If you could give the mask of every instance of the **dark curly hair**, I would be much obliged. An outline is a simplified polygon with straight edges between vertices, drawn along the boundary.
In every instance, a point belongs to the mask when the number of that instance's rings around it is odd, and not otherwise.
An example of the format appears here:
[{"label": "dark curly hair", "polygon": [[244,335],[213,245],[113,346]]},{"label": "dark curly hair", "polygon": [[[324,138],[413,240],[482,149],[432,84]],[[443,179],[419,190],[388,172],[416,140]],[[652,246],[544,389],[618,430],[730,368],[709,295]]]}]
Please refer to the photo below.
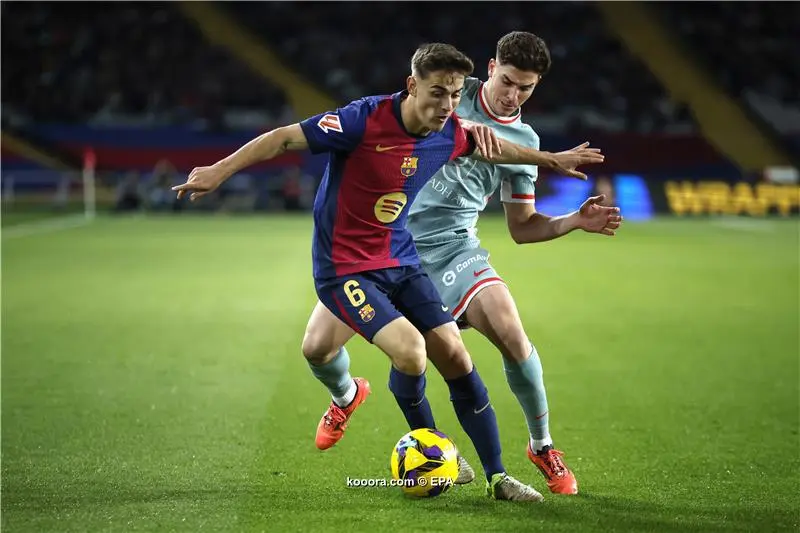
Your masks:
[{"label": "dark curly hair", "polygon": [[514,31],[504,36],[497,42],[496,59],[499,63],[511,65],[522,71],[536,72],[541,76],[545,75],[551,67],[551,59],[549,50],[543,39],[531,33],[519,31]]}]

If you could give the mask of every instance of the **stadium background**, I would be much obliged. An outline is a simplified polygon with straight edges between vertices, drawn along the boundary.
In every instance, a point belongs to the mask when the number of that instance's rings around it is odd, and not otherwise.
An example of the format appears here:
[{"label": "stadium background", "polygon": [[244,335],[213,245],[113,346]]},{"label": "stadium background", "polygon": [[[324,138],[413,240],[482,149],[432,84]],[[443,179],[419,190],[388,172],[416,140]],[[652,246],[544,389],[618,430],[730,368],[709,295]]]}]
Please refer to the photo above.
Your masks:
[{"label": "stadium background", "polygon": [[[23,204],[29,191],[55,192],[69,187],[77,196],[82,180],[52,170],[53,164],[80,171],[89,148],[96,154],[100,203],[128,208],[171,209],[175,206],[161,192],[193,167],[211,163],[260,132],[342,104],[362,95],[389,93],[403,87],[410,55],[419,43],[436,39],[456,44],[474,58],[477,74],[483,76],[497,37],[515,28],[535,28],[551,45],[554,67],[525,108],[524,118],[538,131],[546,148],[560,151],[588,139],[607,153],[608,163],[592,169],[593,183],[617,185],[619,203],[631,219],[674,210],[753,214],[798,212],[797,188],[774,189],[765,185],[775,181],[796,185],[796,169],[800,155],[797,48],[789,26],[798,7],[747,3],[614,4],[538,3],[535,10],[525,3],[471,4],[467,15],[447,3],[374,4],[357,2],[344,4],[242,3],[129,4],[124,3],[88,4],[7,3],[2,11],[7,24],[3,37],[3,172],[8,200]],[[308,209],[324,159],[291,154],[231,179],[216,200],[196,208],[240,210]],[[543,180],[540,199],[560,212],[583,195],[580,184]],[[667,195],[664,184],[680,184]]]},{"label": "stadium background", "polygon": [[[133,3],[2,2],[2,170],[3,293],[2,368],[2,528],[9,531],[136,530],[329,530],[346,520],[352,529],[446,530],[458,519],[461,531],[525,528],[559,531],[768,531],[798,528],[798,341],[798,212],[800,208],[800,41],[795,37],[800,3],[483,2],[215,2]],[[555,436],[577,473],[584,495],[572,502],[550,497],[544,510],[492,506],[473,486],[430,502],[408,502],[394,493],[344,489],[344,477],[384,477],[390,447],[405,430],[384,386],[386,361],[361,340],[351,344],[355,371],[371,378],[376,392],[336,450],[318,455],[309,443],[327,397],[304,366],[298,347],[314,298],[309,271],[310,207],[324,160],[296,152],[238,174],[207,202],[177,204],[168,189],[195,166],[210,164],[259,133],[363,96],[402,89],[411,53],[423,41],[448,41],[470,54],[482,79],[499,36],[517,28],[542,35],[551,49],[553,68],[523,110],[547,150],[562,150],[588,139],[608,156],[585,183],[541,173],[536,207],[547,214],[566,213],[595,191],[609,192],[628,221],[614,241],[578,233],[550,244],[518,248],[506,236],[501,216],[488,215],[479,227],[496,266],[508,281],[545,363]],[[469,331],[465,339],[489,385],[512,472],[543,489],[518,447],[526,432],[491,346]],[[464,444],[442,384],[432,377],[430,395],[441,426]],[[86,204],[89,175],[99,216]]]}]

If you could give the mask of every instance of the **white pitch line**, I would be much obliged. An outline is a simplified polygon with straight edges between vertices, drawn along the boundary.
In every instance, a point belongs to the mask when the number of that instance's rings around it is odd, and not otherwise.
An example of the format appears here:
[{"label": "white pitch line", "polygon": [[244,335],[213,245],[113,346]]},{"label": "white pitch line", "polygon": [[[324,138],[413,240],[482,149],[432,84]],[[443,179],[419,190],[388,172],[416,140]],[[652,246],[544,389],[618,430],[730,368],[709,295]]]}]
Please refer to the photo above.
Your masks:
[{"label": "white pitch line", "polygon": [[91,223],[93,219],[87,218],[84,214],[78,215],[65,216],[53,219],[24,223],[0,229],[0,234],[3,239],[11,239],[69,229],[80,227]]},{"label": "white pitch line", "polygon": [[775,231],[775,224],[769,220],[765,220],[741,217],[720,217],[712,222],[715,226],[726,229],[737,230],[749,232],[771,232]]}]

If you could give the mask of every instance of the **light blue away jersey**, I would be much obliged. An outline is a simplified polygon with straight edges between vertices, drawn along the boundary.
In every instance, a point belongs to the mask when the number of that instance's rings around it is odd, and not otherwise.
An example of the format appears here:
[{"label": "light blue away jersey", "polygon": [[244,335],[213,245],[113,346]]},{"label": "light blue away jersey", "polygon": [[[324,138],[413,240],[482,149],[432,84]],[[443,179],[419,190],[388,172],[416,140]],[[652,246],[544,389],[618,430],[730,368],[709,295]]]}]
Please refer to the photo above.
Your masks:
[{"label": "light blue away jersey", "polygon": [[[447,256],[455,249],[479,246],[475,226],[480,212],[484,210],[490,197],[500,188],[501,202],[534,203],[537,169],[536,165],[495,165],[468,157],[459,157],[442,167],[427,183],[418,195],[409,212],[408,225],[423,263],[432,263]],[[539,149],[539,137],[530,126],[522,122],[519,112],[511,117],[497,117],[492,113],[485,100],[483,83],[476,78],[467,78],[456,114],[462,119],[485,124],[493,128],[497,136],[516,144]]]}]

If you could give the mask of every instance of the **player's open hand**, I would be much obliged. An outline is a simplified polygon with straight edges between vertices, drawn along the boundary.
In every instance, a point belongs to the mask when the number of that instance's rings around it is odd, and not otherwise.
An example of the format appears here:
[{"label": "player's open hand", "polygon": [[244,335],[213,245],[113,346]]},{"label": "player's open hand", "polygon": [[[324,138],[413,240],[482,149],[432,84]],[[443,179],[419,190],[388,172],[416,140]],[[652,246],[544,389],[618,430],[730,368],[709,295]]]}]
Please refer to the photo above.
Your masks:
[{"label": "player's open hand", "polygon": [[600,205],[605,199],[605,195],[601,195],[588,198],[581,206],[579,210],[579,227],[585,231],[592,233],[598,233],[609,236],[614,236],[616,231],[620,226],[623,219],[621,215],[619,207],[611,207]]},{"label": "player's open hand", "polygon": [[481,155],[485,159],[490,160],[496,155],[501,154],[501,144],[494,131],[491,127],[474,122],[462,119],[461,122],[463,128],[472,134],[475,143]]},{"label": "player's open hand", "polygon": [[186,194],[190,194],[189,199],[193,201],[208,194],[218,188],[221,183],[227,178],[218,166],[208,166],[206,167],[197,167],[192,170],[185,183],[172,187],[172,191],[177,191],[177,198],[182,199]]},{"label": "player's open hand", "polygon": [[589,148],[589,142],[585,142],[569,150],[560,152],[553,154],[555,158],[555,163],[554,170],[564,175],[574,177],[585,181],[588,177],[583,173],[576,170],[577,167],[583,165],[601,163],[605,160],[599,148]]}]

